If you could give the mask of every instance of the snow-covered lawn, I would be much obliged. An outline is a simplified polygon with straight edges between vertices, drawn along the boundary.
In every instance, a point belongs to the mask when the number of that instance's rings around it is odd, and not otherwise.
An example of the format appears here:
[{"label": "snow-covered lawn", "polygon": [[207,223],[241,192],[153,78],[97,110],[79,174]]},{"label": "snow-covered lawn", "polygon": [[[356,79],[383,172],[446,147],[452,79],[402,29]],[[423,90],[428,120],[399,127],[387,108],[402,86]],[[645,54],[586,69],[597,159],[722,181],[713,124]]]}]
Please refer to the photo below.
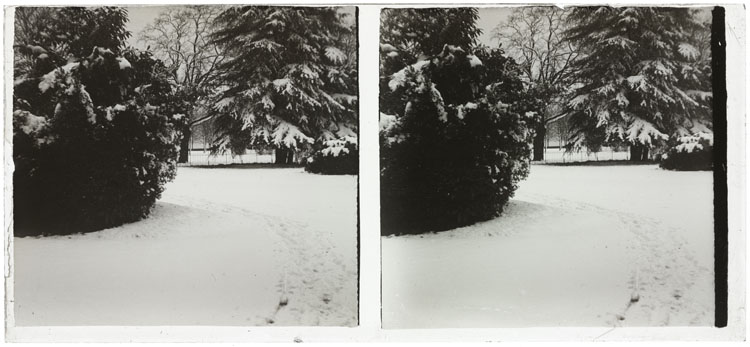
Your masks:
[{"label": "snow-covered lawn", "polygon": [[433,235],[382,237],[383,323],[386,328],[575,326],[672,326],[713,324],[713,205],[712,174],[708,172],[676,172],[661,170],[656,165],[634,166],[566,166],[534,165],[529,178],[524,181],[501,218]]},{"label": "snow-covered lawn", "polygon": [[304,173],[302,169],[181,168],[175,181],[169,184],[149,219],[120,227],[82,235],[38,238],[15,238],[15,319],[18,326],[47,325],[357,325],[357,185],[355,176],[324,176]]}]

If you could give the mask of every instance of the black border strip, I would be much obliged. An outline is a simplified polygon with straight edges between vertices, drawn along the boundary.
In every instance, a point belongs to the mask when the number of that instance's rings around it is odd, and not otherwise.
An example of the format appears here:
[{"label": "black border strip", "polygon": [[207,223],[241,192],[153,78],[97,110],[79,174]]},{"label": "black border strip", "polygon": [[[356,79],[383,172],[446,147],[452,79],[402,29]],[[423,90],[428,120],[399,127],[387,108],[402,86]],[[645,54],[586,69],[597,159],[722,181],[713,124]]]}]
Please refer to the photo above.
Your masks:
[{"label": "black border strip", "polygon": [[728,217],[727,196],[728,192],[727,183],[727,97],[726,74],[725,8],[717,6],[712,10],[711,43],[712,59],[711,63],[712,73],[713,103],[714,133],[713,162],[714,196],[714,244],[715,306],[715,326],[721,328],[726,327],[728,318]]}]

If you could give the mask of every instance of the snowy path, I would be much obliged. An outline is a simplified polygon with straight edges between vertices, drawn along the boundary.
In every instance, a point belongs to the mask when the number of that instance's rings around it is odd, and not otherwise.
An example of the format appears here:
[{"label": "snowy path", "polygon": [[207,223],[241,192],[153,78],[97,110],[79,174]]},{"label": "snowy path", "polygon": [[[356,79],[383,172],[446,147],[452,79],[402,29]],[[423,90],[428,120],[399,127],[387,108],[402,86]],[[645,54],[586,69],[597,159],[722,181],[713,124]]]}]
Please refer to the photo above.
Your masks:
[{"label": "snowy path", "polygon": [[668,172],[652,166],[568,167],[535,165],[501,218],[438,234],[383,238],[383,326],[391,328],[435,327],[607,326],[711,325],[713,315],[713,245],[711,172]]},{"label": "snowy path", "polygon": [[120,227],[87,234],[59,237],[15,239],[15,306],[16,325],[357,325],[356,178],[351,176],[322,176],[303,173],[301,169],[208,169],[180,168],[177,179],[169,185],[150,218]]}]

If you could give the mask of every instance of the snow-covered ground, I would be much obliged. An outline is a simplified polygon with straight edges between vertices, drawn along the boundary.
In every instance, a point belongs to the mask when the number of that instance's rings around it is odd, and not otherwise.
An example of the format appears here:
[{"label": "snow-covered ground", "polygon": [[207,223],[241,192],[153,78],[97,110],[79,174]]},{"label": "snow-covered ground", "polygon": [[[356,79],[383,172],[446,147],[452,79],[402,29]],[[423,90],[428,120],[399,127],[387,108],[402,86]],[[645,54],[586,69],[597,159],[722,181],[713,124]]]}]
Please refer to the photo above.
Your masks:
[{"label": "snow-covered ground", "polygon": [[566,166],[534,165],[528,179],[524,181],[501,217],[471,226],[434,234],[382,238],[383,324],[386,328],[595,326],[673,326],[713,324],[713,206],[712,174],[708,172],[676,172],[661,170],[656,165],[634,166]]},{"label": "snow-covered ground", "polygon": [[150,217],[142,221],[107,230],[82,235],[36,238],[15,238],[15,318],[17,326],[48,325],[341,325],[357,325],[357,185],[355,176],[325,176],[304,173],[302,169],[206,169],[180,167],[175,181],[169,184]]}]

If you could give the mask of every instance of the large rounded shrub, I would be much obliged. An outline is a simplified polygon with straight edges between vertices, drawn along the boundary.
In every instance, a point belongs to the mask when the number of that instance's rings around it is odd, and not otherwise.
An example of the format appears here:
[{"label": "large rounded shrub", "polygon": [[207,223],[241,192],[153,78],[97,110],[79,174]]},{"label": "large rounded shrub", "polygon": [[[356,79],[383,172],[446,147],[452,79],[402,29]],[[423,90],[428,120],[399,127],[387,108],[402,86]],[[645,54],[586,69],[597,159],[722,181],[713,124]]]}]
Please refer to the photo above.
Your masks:
[{"label": "large rounded shrub", "polygon": [[164,184],[174,178],[180,135],[176,130],[185,121],[180,112],[185,107],[171,97],[171,88],[165,78],[166,69],[146,53],[126,52],[124,57],[118,57],[109,49],[95,48],[89,56],[43,74],[33,73],[17,81],[14,91],[13,129],[14,133],[14,214],[16,235],[61,234],[92,231],[138,220],[146,216],[164,189]]},{"label": "large rounded shrub", "polygon": [[305,165],[305,170],[309,172],[314,173],[333,175],[341,175],[345,174],[354,175],[358,174],[359,162],[358,142],[356,137],[352,136],[346,136],[341,139],[334,139],[323,141],[319,147],[311,156],[307,158]]},{"label": "large rounded shrub", "polygon": [[672,170],[687,171],[708,170],[712,170],[713,166],[713,134],[702,132],[692,135],[686,135],[678,137],[671,147],[662,155],[659,164],[661,168]]},{"label": "large rounded shrub", "polygon": [[383,234],[398,234],[445,230],[470,224],[498,216],[516,189],[519,181],[528,175],[532,130],[538,118],[528,111],[531,106],[525,97],[523,85],[517,75],[517,67],[513,61],[503,56],[500,50],[478,49],[472,55],[459,48],[446,45],[440,54],[418,62],[389,76],[388,87],[389,98],[402,104],[391,107],[397,115],[381,114],[381,221]]}]

